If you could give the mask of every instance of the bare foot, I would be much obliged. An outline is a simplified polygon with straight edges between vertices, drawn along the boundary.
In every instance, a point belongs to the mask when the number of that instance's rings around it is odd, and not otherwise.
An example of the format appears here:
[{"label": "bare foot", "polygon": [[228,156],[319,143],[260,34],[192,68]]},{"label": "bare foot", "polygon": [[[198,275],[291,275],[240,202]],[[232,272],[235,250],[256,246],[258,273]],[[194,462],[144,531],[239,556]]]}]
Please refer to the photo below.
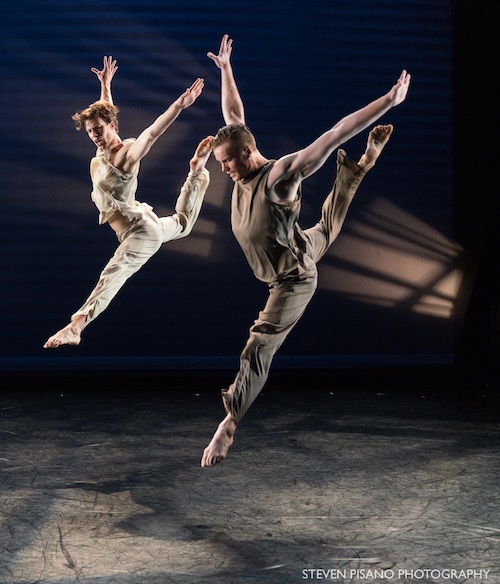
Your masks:
[{"label": "bare foot", "polygon": [[389,125],[379,125],[372,129],[369,135],[367,143],[367,147],[365,152],[358,163],[359,166],[365,170],[369,170],[374,166],[384,147],[388,141],[393,131],[393,127],[390,123]]},{"label": "bare foot", "polygon": [[198,146],[193,157],[190,162],[190,169],[194,171],[195,170],[199,170],[205,166],[208,159],[211,153],[212,149],[212,142],[215,137],[209,136],[201,141]]},{"label": "bare foot", "polygon": [[236,424],[229,413],[224,420],[220,423],[209,444],[205,449],[201,461],[201,466],[204,467],[213,466],[219,463],[226,458],[229,449],[233,442],[233,439],[236,428]]},{"label": "bare foot", "polygon": [[78,345],[81,340],[81,329],[74,325],[74,323],[69,323],[68,325],[49,338],[43,346],[45,348],[56,348],[62,345],[68,344],[69,345]]}]

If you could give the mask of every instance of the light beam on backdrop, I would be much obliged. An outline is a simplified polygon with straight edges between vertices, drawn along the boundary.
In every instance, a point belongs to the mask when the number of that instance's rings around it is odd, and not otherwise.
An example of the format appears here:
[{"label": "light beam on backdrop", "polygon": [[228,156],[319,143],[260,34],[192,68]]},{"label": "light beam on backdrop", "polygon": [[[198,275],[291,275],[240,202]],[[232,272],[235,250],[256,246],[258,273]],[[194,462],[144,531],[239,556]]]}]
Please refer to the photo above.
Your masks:
[{"label": "light beam on backdrop", "polygon": [[360,219],[352,219],[345,224],[342,234],[332,247],[327,259],[321,270],[321,288],[332,291],[353,301],[369,303],[390,308],[405,306],[411,311],[440,318],[451,318],[463,275],[456,265],[461,252],[460,247],[429,225],[384,198],[379,196],[363,212]]}]

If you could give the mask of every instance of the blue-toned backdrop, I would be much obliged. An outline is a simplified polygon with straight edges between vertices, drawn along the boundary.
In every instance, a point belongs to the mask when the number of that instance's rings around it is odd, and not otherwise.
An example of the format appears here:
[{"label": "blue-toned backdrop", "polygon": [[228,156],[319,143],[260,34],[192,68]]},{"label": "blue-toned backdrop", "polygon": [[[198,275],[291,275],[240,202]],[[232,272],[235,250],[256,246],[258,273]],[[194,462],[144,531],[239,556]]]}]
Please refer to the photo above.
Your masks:
[{"label": "blue-toned backdrop", "polygon": [[[266,287],[254,279],[231,233],[229,221],[230,180],[221,174],[214,160],[209,163],[212,181],[199,222],[188,239],[167,244],[123,289],[107,311],[87,328],[80,346],[48,351],[41,348],[47,337],[63,326],[85,299],[117,242],[111,229],[97,225],[97,212],[91,201],[88,163],[95,150],[85,135],[74,130],[71,115],[99,97],[99,87],[91,66],[101,66],[103,55],[114,55],[120,67],[112,87],[120,112],[121,137],[136,136],[198,76],[205,77],[206,88],[196,104],[181,115],[142,164],[138,198],[151,204],[159,214],[170,213],[197,141],[221,127],[218,70],[205,54],[218,49],[221,36],[227,32],[234,38],[233,65],[251,127],[265,156],[276,157],[304,146],[346,114],[388,91],[404,67],[413,74],[408,100],[381,120],[396,125],[394,134],[379,163],[360,188],[341,235],[321,264],[319,290],[304,317],[278,354],[277,366],[338,366],[362,364],[449,363],[453,358],[454,304],[463,277],[456,265],[462,251],[453,239],[451,10],[449,1],[390,2],[321,0],[307,3],[281,1],[238,3],[217,0],[208,4],[194,0],[73,2],[24,0],[4,6],[0,58],[2,123],[0,127],[1,227],[0,370],[22,370],[84,367],[232,367],[245,341],[248,328],[266,299]],[[314,224],[334,176],[334,158],[304,184],[303,227]],[[350,156],[359,158],[366,140],[366,132],[344,146]]]}]

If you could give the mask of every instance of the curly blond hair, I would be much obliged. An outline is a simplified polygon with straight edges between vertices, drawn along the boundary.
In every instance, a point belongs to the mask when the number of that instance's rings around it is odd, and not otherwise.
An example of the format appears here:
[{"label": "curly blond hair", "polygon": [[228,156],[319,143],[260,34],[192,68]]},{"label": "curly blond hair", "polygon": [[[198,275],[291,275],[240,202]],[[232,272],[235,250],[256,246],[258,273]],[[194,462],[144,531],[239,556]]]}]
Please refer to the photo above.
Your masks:
[{"label": "curly blond hair", "polygon": [[117,133],[119,128],[117,115],[119,111],[119,108],[107,101],[100,100],[91,104],[86,108],[81,111],[74,114],[72,118],[75,123],[75,127],[79,131],[84,128],[87,121],[94,120],[101,117],[107,124],[113,122],[115,125]]}]

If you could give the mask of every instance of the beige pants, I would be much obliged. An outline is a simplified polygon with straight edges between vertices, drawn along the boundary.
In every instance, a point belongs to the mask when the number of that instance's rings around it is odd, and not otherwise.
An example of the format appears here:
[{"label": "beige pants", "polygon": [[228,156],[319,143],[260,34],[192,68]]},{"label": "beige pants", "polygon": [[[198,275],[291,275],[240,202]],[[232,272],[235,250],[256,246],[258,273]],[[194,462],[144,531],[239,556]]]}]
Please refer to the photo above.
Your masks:
[{"label": "beige pants", "polygon": [[[317,271],[316,266],[305,276],[287,276],[269,286],[269,297],[265,306],[250,329],[250,336],[240,357],[240,368],[234,381],[228,389],[222,390],[224,407],[234,420],[238,424],[260,392],[266,382],[273,357],[304,312],[317,287]],[[314,227],[303,231],[306,242],[306,252],[315,264],[321,259],[338,235],[344,222],[351,202],[361,181],[366,173],[354,162],[346,157],[344,151],[339,150],[337,156],[337,176],[332,190],[323,204],[321,219]]]},{"label": "beige pants", "polygon": [[82,315],[86,316],[84,327],[104,311],[127,280],[135,273],[157,252],[161,245],[169,241],[186,237],[191,231],[199,215],[203,201],[204,196],[209,184],[209,173],[205,168],[198,171],[190,171],[177,200],[174,215],[160,218],[151,211],[145,212],[143,216],[129,225],[117,235],[120,244],[111,258],[101,273],[97,284],[83,305],[73,316]]}]

